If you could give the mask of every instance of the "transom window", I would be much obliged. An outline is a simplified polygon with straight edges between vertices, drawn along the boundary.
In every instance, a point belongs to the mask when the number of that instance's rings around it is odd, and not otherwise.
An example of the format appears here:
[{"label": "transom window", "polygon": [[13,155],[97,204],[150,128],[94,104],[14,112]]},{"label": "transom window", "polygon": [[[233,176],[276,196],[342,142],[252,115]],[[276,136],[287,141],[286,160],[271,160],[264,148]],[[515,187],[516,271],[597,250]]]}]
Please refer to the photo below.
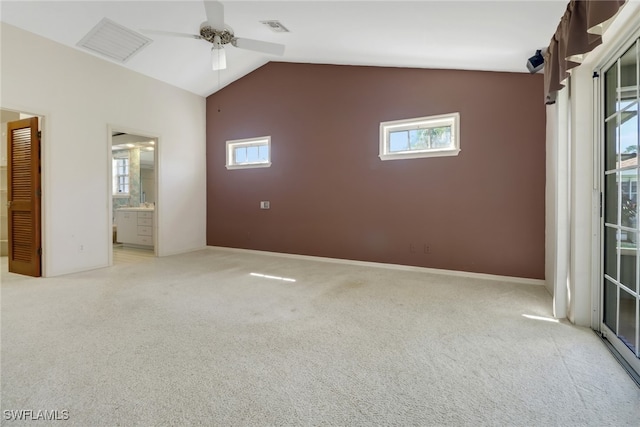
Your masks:
[{"label": "transom window", "polygon": [[227,154],[226,165],[227,169],[239,169],[246,168],[267,167],[271,166],[270,149],[270,136],[237,140],[231,140],[226,142],[226,148]]},{"label": "transom window", "polygon": [[403,159],[442,156],[455,156],[460,152],[459,135],[459,113],[451,113],[442,115],[384,122],[380,123],[380,150],[379,157],[383,160]]}]

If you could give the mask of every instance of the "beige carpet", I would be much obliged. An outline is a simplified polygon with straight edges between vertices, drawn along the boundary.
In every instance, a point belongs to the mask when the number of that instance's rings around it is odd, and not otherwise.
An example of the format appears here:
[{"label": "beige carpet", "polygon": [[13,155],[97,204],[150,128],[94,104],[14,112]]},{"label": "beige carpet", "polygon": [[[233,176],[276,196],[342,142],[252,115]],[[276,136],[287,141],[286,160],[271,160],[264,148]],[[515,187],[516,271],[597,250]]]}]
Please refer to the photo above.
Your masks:
[{"label": "beige carpet", "polygon": [[22,423],[6,420],[6,410],[67,410],[69,420],[52,423],[65,426],[192,425],[241,426],[294,425],[336,425],[345,426],[400,425],[637,426],[640,421],[640,391],[591,330],[524,316],[550,317],[551,300],[543,286],[532,286],[259,255],[207,250],[50,279],[32,279],[6,273],[6,257],[3,262],[1,305],[1,404],[3,425],[49,425],[44,421]]}]

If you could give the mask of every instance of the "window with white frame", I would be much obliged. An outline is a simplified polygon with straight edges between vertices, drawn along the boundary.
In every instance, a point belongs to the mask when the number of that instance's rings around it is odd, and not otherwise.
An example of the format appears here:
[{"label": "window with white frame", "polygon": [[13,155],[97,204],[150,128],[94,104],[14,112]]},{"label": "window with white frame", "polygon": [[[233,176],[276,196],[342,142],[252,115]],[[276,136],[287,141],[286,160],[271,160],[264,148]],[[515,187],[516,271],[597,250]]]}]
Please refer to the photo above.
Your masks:
[{"label": "window with white frame", "polygon": [[459,126],[459,112],[447,114],[410,119],[382,122],[380,126],[380,148],[379,157],[383,160],[405,159],[442,156],[456,156],[460,151]]},{"label": "window with white frame", "polygon": [[113,191],[114,196],[129,196],[129,185],[130,181],[129,164],[129,159],[128,152],[121,152],[123,153],[114,154],[112,161]]},{"label": "window with white frame", "polygon": [[239,169],[248,168],[267,167],[271,166],[271,154],[270,145],[271,141],[270,136],[226,141],[226,165],[227,169]]}]

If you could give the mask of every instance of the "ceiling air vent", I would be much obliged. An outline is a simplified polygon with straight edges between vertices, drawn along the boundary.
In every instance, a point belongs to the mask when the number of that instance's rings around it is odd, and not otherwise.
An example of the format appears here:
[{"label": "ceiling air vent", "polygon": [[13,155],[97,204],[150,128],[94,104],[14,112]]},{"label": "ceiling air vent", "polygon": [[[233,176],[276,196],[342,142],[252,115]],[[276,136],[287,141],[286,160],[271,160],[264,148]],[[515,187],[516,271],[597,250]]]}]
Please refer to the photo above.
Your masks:
[{"label": "ceiling air vent", "polygon": [[278,21],[276,20],[268,20],[266,21],[260,21],[260,22],[274,32],[282,33],[289,32],[289,30]]},{"label": "ceiling air vent", "polygon": [[104,17],[77,45],[81,47],[98,54],[119,62],[124,63],[150,43],[152,40],[134,31],[116,23]]}]

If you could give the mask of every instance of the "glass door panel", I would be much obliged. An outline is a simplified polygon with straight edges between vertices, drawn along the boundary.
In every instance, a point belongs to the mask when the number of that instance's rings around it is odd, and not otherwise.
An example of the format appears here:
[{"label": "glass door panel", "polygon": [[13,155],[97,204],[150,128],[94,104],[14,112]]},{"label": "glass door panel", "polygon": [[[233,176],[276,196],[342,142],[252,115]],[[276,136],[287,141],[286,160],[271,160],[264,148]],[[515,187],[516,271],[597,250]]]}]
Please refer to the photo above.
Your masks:
[{"label": "glass door panel", "polygon": [[604,323],[613,331],[617,331],[617,300],[618,302],[617,293],[618,287],[612,282],[608,280],[605,280],[604,290],[603,294],[604,300]]},{"label": "glass door panel", "polygon": [[[631,102],[627,100],[620,103],[624,108],[619,116],[620,121],[619,132],[620,158],[622,168],[626,163],[632,159],[635,159],[638,152],[638,143],[637,139],[638,125],[638,104],[635,100]],[[637,164],[637,161],[631,163]]]},{"label": "glass door panel", "polygon": [[636,299],[633,294],[628,292],[624,289],[620,289],[619,302],[619,318],[618,335],[625,345],[633,351],[637,348],[636,333],[637,326],[636,317]]},{"label": "glass door panel", "polygon": [[605,170],[613,170],[617,168],[617,164],[619,157],[619,146],[618,142],[619,130],[618,116],[614,114],[609,120],[605,122],[605,136],[608,143],[605,148]]},{"label": "glass door panel", "polygon": [[603,243],[602,316],[603,331],[609,330],[607,337],[636,371],[640,365],[640,339],[639,335],[640,301],[640,260],[638,256],[639,229],[638,222],[638,160],[640,125],[638,110],[640,99],[638,86],[640,39],[604,73],[604,155],[603,194],[604,210]]},{"label": "glass door panel", "polygon": [[619,230],[610,226],[605,226],[605,242],[604,265],[605,277],[615,281],[618,279],[618,251],[619,243],[618,241],[621,234]]},{"label": "glass door panel", "polygon": [[[618,223],[618,180],[617,173],[613,172],[613,173],[606,175],[604,179],[606,199],[605,200],[605,223],[614,224]],[[615,166],[612,167],[615,169]]]}]

